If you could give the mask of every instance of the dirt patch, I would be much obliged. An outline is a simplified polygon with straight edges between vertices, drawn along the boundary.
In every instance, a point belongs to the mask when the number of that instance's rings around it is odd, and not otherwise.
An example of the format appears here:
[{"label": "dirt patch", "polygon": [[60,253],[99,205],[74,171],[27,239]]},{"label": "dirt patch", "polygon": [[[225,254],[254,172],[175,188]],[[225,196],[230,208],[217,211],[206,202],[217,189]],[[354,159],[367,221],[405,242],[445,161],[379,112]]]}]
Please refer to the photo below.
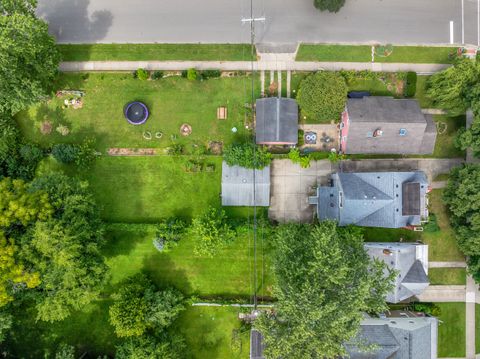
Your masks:
[{"label": "dirt patch", "polygon": [[219,155],[222,154],[223,150],[223,142],[217,141],[212,141],[208,143],[208,148],[211,153],[215,155]]},{"label": "dirt patch", "polygon": [[111,148],[106,152],[111,156],[149,156],[158,154],[156,149],[148,148]]}]

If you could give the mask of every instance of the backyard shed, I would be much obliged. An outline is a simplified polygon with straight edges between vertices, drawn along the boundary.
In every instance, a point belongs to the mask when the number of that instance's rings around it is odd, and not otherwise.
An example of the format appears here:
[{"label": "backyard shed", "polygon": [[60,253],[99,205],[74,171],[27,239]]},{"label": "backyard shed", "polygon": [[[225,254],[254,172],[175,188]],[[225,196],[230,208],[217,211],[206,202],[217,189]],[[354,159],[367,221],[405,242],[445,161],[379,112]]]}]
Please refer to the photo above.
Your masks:
[{"label": "backyard shed", "polygon": [[295,100],[288,98],[284,98],[270,97],[256,100],[256,143],[266,145],[296,145],[298,141],[298,106]]},{"label": "backyard shed", "polygon": [[270,203],[270,167],[268,166],[260,170],[255,170],[237,166],[230,166],[224,161],[222,164],[222,180],[221,189],[222,206],[254,206],[254,176],[255,178],[255,202],[257,206],[263,206],[268,207]]}]

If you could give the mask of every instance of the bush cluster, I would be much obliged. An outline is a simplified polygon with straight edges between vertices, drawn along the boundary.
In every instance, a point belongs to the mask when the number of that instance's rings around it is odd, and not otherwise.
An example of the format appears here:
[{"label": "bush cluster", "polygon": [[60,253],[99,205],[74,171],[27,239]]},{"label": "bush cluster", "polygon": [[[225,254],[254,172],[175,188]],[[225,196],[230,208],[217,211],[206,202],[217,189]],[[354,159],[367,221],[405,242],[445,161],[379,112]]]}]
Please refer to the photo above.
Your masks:
[{"label": "bush cluster", "polygon": [[333,120],[338,121],[342,112],[345,107],[348,90],[344,77],[336,72],[328,72],[322,71],[308,76],[301,82],[297,97],[297,100],[303,114],[316,122],[321,123],[329,122]]},{"label": "bush cluster", "polygon": [[224,153],[224,159],[228,165],[232,166],[236,165],[252,169],[262,169],[270,164],[272,156],[270,152],[268,152],[266,148],[261,146],[258,146],[252,143],[245,143],[241,144],[236,144],[225,148]]},{"label": "bush cluster", "polygon": [[95,149],[93,147],[93,141],[87,140],[81,144],[55,144],[52,148],[51,155],[58,161],[64,164],[75,164],[82,169],[86,170],[90,168],[96,157]]},{"label": "bush cluster", "polygon": [[414,97],[416,93],[416,88],[417,76],[416,72],[408,72],[406,76],[406,78],[405,97]]}]

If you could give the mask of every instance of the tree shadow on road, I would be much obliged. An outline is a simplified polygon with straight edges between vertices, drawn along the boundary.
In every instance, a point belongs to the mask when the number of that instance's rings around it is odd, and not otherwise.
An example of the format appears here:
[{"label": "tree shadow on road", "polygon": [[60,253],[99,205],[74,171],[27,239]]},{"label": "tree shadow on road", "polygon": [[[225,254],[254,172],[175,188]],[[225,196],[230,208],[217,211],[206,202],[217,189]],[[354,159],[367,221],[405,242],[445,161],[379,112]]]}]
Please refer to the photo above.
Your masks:
[{"label": "tree shadow on road", "polygon": [[38,16],[45,19],[49,24],[49,32],[56,37],[58,42],[81,43],[92,43],[97,42],[105,38],[114,18],[109,10],[94,11],[91,15],[88,12],[89,0],[40,0],[37,10]]}]

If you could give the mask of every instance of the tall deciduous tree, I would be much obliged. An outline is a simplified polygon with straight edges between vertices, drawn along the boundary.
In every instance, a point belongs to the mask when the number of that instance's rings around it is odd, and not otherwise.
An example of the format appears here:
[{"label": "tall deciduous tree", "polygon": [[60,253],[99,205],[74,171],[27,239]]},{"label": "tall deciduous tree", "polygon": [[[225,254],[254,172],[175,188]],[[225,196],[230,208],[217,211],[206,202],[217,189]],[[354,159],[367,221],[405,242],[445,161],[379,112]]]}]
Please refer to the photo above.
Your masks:
[{"label": "tall deciduous tree", "polygon": [[456,168],[451,171],[447,187],[444,192],[444,199],[450,212],[450,219],[456,233],[456,237],[458,245],[462,252],[469,257],[469,270],[478,283],[480,280],[480,197],[480,165],[469,165],[462,168]]},{"label": "tall deciduous tree", "polygon": [[100,251],[104,242],[103,235],[103,226],[100,220],[97,208],[87,184],[62,175],[55,174],[34,180],[29,187],[32,192],[39,191],[47,193],[54,208],[54,213],[51,219],[43,221],[38,221],[22,236],[20,244],[22,259],[33,266],[40,274],[42,282],[37,297],[38,319],[51,322],[64,319],[74,310],[78,310],[99,297],[100,291],[104,283],[107,269]]},{"label": "tall deciduous tree", "polygon": [[453,114],[463,114],[468,107],[472,106],[472,102],[479,102],[480,99],[471,97],[471,93],[475,87],[479,87],[480,75],[480,68],[477,63],[468,59],[464,59],[458,61],[454,66],[431,76],[428,83],[427,95],[430,97],[435,105],[446,110]]},{"label": "tall deciduous tree", "polygon": [[151,358],[174,359],[178,359],[185,358],[186,345],[182,337],[177,335],[169,336],[164,332],[157,336],[147,335],[139,337],[134,337],[128,339],[116,348],[115,359],[138,359]]},{"label": "tall deciduous tree", "polygon": [[115,301],[109,309],[110,321],[114,327],[117,336],[123,337],[142,336],[148,329],[159,330],[167,328],[184,308],[182,294],[174,289],[158,290],[152,282],[145,275],[136,275],[126,280],[122,285],[117,293],[113,297]]},{"label": "tall deciduous tree", "polygon": [[337,12],[344,6],[345,2],[345,0],[314,0],[314,6],[321,11],[327,11],[336,13]]},{"label": "tall deciduous tree", "polygon": [[387,276],[384,275],[385,263],[371,260],[364,249],[362,237],[357,230],[349,228],[337,228],[333,222],[324,222],[317,226],[289,225],[280,227],[276,235],[273,268],[276,280],[274,295],[278,299],[274,313],[261,315],[255,322],[256,328],[260,330],[264,337],[266,358],[326,358],[342,356],[345,352],[343,344],[357,334],[364,312],[380,312],[386,310],[385,296],[392,287],[394,272]]},{"label": "tall deciduous tree", "polygon": [[0,79],[0,113],[15,113],[23,109],[46,95],[56,74],[60,56],[56,48],[54,39],[48,34],[48,26],[44,21],[36,18],[34,14],[35,1],[23,0],[0,0]]}]

